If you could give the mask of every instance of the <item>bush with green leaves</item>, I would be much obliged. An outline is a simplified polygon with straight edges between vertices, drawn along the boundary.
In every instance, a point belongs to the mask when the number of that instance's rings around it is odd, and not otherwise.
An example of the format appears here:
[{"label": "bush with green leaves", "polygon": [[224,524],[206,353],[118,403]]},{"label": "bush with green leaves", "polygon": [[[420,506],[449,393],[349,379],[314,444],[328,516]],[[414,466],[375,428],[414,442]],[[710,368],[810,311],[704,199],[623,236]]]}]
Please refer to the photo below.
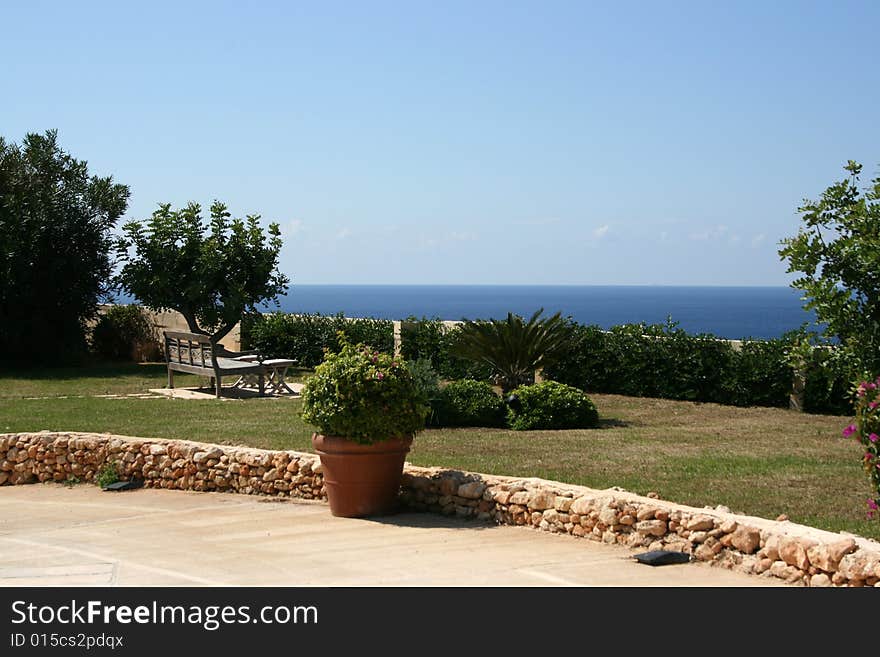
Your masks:
[{"label": "bush with green leaves", "polygon": [[788,407],[793,380],[793,373],[787,357],[790,344],[787,338],[772,340],[747,340],[742,342],[739,351],[734,350],[730,363],[730,369],[718,373],[725,377],[723,398],[712,401],[739,406],[759,406]]},{"label": "bush with green leaves", "polygon": [[509,312],[505,320],[492,319],[486,320],[464,321],[452,350],[456,356],[490,367],[496,381],[506,393],[519,385],[533,382],[537,371],[553,363],[564,353],[571,334],[571,323],[558,313],[548,317],[541,317],[544,308],[537,310],[528,320]]},{"label": "bush with green leaves", "polygon": [[[794,368],[788,354],[807,334],[801,329],[772,340],[744,340],[738,349],[729,342],[708,334],[690,335],[671,322],[659,325],[636,324],[616,326],[606,331],[595,325],[575,325],[563,357],[544,371],[544,377],[591,392],[709,402],[742,406],[788,406],[794,378]],[[812,339],[803,370],[806,379],[804,407],[808,412],[846,414],[846,391],[849,386],[846,368],[829,355],[837,353],[831,345]]]},{"label": "bush with green leaves", "polygon": [[574,325],[571,338],[565,347],[563,356],[543,373],[545,377],[585,390],[609,393],[702,401],[714,401],[729,397],[726,376],[735,357],[731,345],[708,335],[689,335],[671,322],[660,325],[635,324],[615,326],[606,332],[596,326]]},{"label": "bush with green leaves", "polygon": [[411,316],[401,324],[401,352],[404,357],[413,360],[424,358],[430,360],[433,367],[444,380],[469,379],[487,381],[493,376],[491,367],[456,356],[453,351],[453,347],[457,343],[461,330],[460,326],[449,326],[437,318],[425,318],[417,319]]},{"label": "bush with green leaves", "polygon": [[509,402],[508,423],[513,430],[531,430],[580,429],[593,428],[598,425],[598,412],[590,398],[580,389],[553,381],[545,381],[540,383],[519,387],[513,391]]},{"label": "bush with green leaves", "polygon": [[855,387],[855,421],[844,429],[843,434],[845,438],[853,435],[859,444],[861,464],[870,483],[871,495],[866,501],[868,506],[868,519],[880,518],[880,434],[880,386],[880,377],[873,381],[862,381]]},{"label": "bush with green leaves", "polygon": [[381,352],[392,353],[394,348],[393,323],[388,320],[369,318],[346,319],[341,312],[335,315],[278,313],[251,313],[245,316],[242,323],[242,341],[244,349],[255,349],[268,358],[295,358],[301,367],[314,367],[321,363],[326,350],[337,354],[341,348],[339,337],[341,331],[349,342],[369,344]]},{"label": "bush with green leaves", "polygon": [[430,360],[422,358],[405,362],[414,381],[422,396],[427,402],[430,409],[425,423],[429,425],[432,423],[434,414],[434,406],[439,399],[440,395],[440,381],[439,376],[432,366]]},{"label": "bush with green leaves", "polygon": [[41,134],[27,134],[20,145],[0,139],[0,350],[4,363],[33,365],[35,360],[56,364],[78,360],[87,352],[87,325],[97,317],[98,303],[109,298],[109,282],[112,273],[113,229],[116,222],[125,212],[129,196],[129,187],[112,182],[112,178],[91,175],[85,161],[76,159],[59,147],[56,130]]},{"label": "bush with green leaves", "polygon": [[136,362],[144,360],[155,360],[161,356],[161,348],[155,324],[139,305],[115,305],[108,308],[101,316],[93,330],[91,340],[93,352],[101,358],[109,360],[132,360]]},{"label": "bush with green leaves", "polygon": [[803,407],[806,412],[839,415],[849,415],[852,410],[852,375],[859,367],[852,362],[849,350],[839,350],[830,345],[819,344],[812,346],[803,364],[803,373],[805,380],[803,395],[804,399]]},{"label": "bush with green leaves", "polygon": [[427,402],[404,361],[363,344],[351,345],[344,341],[339,353],[328,353],[313,375],[307,379],[302,394],[303,405],[301,415],[306,422],[313,425],[324,435],[342,437],[365,445],[384,440],[411,436],[423,428],[428,410]]},{"label": "bush with green leaves", "polygon": [[118,482],[120,478],[118,467],[118,463],[114,461],[106,463],[99,469],[96,475],[95,481],[98,486],[102,488]]},{"label": "bush with green leaves", "polygon": [[446,427],[468,426],[473,427],[502,427],[506,425],[507,407],[503,400],[488,382],[465,379],[453,381],[441,389],[439,397],[434,405],[434,424]]}]

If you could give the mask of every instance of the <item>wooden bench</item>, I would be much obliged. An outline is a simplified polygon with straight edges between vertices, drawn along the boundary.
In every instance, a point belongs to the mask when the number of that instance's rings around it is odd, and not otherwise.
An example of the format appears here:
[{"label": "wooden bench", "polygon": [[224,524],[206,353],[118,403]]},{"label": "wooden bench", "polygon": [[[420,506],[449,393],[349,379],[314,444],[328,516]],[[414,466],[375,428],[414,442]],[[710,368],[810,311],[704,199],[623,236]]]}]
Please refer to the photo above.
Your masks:
[{"label": "wooden bench", "polygon": [[234,359],[241,356],[258,355],[256,351],[235,352],[226,350],[222,344],[216,343],[207,335],[184,332],[163,331],[166,363],[168,368],[168,387],[174,389],[173,374],[176,371],[210,377],[217,398],[221,398],[221,382],[223,376],[232,376],[257,375],[260,396],[265,394],[264,376],[266,367],[260,362],[250,362]]}]

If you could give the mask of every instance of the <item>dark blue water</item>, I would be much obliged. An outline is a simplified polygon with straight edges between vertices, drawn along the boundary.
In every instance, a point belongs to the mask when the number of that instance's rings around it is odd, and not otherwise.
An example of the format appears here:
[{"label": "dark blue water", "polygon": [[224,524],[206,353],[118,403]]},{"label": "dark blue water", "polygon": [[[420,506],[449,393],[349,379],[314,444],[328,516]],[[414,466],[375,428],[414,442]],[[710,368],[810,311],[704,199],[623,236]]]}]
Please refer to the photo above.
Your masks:
[{"label": "dark blue water", "polygon": [[372,317],[388,319],[404,319],[410,316],[449,319],[503,318],[510,311],[527,317],[543,306],[547,315],[559,311],[581,323],[596,324],[604,328],[623,323],[664,323],[668,315],[689,333],[704,332],[731,339],[776,337],[813,320],[813,315],[803,310],[799,292],[787,287],[686,287],[646,286],[455,286],[433,285],[292,285],[286,297],[281,297],[281,309],[288,312],[335,314],[341,312],[350,317]]}]

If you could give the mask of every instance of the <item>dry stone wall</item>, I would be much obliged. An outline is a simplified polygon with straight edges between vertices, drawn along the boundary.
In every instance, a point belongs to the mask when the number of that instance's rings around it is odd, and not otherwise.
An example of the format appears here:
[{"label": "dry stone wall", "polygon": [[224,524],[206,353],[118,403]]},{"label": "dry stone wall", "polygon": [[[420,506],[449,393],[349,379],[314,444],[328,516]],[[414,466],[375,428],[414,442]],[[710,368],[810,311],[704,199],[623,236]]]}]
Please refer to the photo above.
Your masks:
[{"label": "dry stone wall", "polygon": [[[765,577],[775,577],[800,586],[880,586],[880,543],[860,537],[828,532],[795,524],[733,514],[723,507],[698,509],[613,489],[597,490],[538,479],[522,479],[476,474],[452,470],[421,468],[406,464],[400,501],[410,509],[509,525],[516,525],[643,550],[663,549],[687,552],[696,560]],[[0,435],[0,485],[93,480],[104,466],[115,463],[123,479],[142,478],[146,487],[268,495],[307,499],[325,498],[321,463],[316,455],[290,451],[273,451],[181,441],[132,438],[99,434],[43,432]]]}]

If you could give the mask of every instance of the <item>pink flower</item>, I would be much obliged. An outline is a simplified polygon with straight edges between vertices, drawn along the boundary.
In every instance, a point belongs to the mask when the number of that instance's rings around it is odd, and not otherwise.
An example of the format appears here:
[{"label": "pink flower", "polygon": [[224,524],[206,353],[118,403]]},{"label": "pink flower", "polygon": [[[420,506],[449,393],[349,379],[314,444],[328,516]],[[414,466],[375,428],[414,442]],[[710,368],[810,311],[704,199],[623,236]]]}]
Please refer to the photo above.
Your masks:
[{"label": "pink flower", "polygon": [[376,377],[376,379],[381,380],[384,378],[384,374],[381,372],[377,372]]},{"label": "pink flower", "polygon": [[871,433],[869,437],[869,440],[874,443],[876,443],[880,437],[875,433]]},{"label": "pink flower", "polygon": [[873,401],[868,404],[869,409],[873,409],[880,405],[877,401]]},{"label": "pink flower", "polygon": [[870,509],[874,511],[880,510],[880,508],[875,500],[870,498],[867,500],[867,504]]},{"label": "pink flower", "polygon": [[850,424],[844,429],[842,433],[843,437],[848,437],[857,431],[857,429],[856,425],[852,424]]}]

